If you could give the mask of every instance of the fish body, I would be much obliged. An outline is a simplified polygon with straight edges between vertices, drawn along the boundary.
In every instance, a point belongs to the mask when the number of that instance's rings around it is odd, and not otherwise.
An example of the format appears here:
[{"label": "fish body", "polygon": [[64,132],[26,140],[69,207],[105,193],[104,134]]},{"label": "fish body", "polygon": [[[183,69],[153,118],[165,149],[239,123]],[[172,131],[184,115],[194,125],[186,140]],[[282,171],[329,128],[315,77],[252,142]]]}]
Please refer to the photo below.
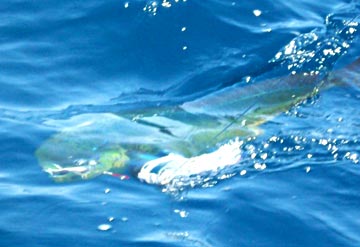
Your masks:
[{"label": "fish body", "polygon": [[[42,144],[36,152],[40,164],[47,173],[57,182],[62,182],[92,178],[110,171],[119,171],[130,174],[132,170],[140,171],[140,177],[148,182],[159,183],[166,183],[170,179],[147,179],[144,174],[144,166],[148,171],[164,163],[169,164],[178,171],[188,171],[189,167],[205,167],[199,171],[217,169],[240,161],[239,141],[234,141],[231,147],[221,149],[221,145],[231,140],[243,139],[261,134],[260,125],[316,93],[324,85],[329,86],[340,80],[342,75],[354,70],[359,61],[356,62],[346,68],[332,73],[327,80],[323,80],[316,74],[298,74],[242,85],[236,85],[183,104],[155,109],[139,110],[121,115],[110,113],[95,113],[78,115],[68,120],[56,121],[56,125],[64,127],[62,131],[51,137]],[[212,163],[219,163],[219,166],[204,165],[209,158]],[[224,149],[233,159],[222,158]],[[180,168],[179,164],[187,169]],[[195,168],[192,173],[198,172]]]}]

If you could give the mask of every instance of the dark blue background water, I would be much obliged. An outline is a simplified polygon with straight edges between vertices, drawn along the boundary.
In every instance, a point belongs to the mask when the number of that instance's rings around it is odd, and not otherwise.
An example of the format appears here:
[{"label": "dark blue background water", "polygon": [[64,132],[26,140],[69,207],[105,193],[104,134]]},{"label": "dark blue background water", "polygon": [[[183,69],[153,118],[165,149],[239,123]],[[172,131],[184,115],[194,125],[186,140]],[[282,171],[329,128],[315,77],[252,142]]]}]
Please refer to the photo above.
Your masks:
[{"label": "dark blue background water", "polygon": [[[34,155],[36,148],[47,138],[61,129],[52,128],[45,124],[47,120],[63,119],[86,112],[118,112],[127,107],[141,107],[152,102],[183,102],[237,83],[245,83],[246,79],[267,78],[271,74],[287,76],[291,71],[287,66],[298,62],[301,57],[276,57],[277,51],[285,51],[292,39],[296,40],[299,50],[314,51],[316,57],[323,58],[324,49],[342,47],[340,54],[324,60],[328,71],[354,61],[359,54],[357,33],[358,9],[357,2],[336,0],[320,1],[244,1],[196,0],[160,2],[148,1],[4,1],[0,2],[0,131],[1,135],[0,172],[0,246],[298,246],[360,246],[359,147],[360,120],[359,113],[360,91],[357,83],[332,88],[271,121],[263,126],[264,134],[249,143],[246,148],[257,154],[257,159],[242,163],[247,173],[241,176],[238,169],[230,179],[217,180],[192,188],[185,188],[181,194],[163,193],[162,188],[142,183],[135,178],[123,181],[105,176],[89,181],[57,185],[41,170]],[[311,60],[295,69],[310,68],[319,69],[319,63]],[[256,170],[252,165],[259,162],[267,164],[265,170]],[[316,34],[321,45],[316,46],[309,34]],[[106,231],[97,228],[103,224],[109,224],[112,228]],[[340,31],[349,29],[349,25],[355,29],[350,34]]]}]

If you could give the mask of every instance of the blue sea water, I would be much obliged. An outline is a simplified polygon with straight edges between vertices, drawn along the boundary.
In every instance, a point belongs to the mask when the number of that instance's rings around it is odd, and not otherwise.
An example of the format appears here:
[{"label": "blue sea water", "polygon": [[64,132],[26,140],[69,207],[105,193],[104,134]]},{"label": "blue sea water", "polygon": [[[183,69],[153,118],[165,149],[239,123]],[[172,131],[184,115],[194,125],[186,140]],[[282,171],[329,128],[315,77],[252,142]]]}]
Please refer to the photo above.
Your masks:
[{"label": "blue sea water", "polygon": [[46,125],[48,121],[65,119],[85,113],[118,113],[124,110],[139,109],[152,104],[175,104],[189,101],[233,85],[251,83],[265,83],[274,76],[286,76],[304,71],[317,71],[325,77],[328,72],[340,69],[356,60],[360,54],[358,25],[360,10],[358,1],[341,0],[315,1],[304,0],[296,1],[281,0],[271,1],[170,0],[166,1],[101,1],[97,0],[79,1],[3,1],[0,5],[0,29],[0,126],[1,140],[0,165],[0,246],[27,246],[31,247],[84,246],[360,246],[360,199],[358,187],[360,180],[360,130],[360,66],[353,74],[339,73],[343,82],[335,85],[281,114],[261,126],[262,134],[254,139],[248,140],[243,149],[245,159],[234,170],[191,186],[168,188],[146,184],[133,177],[127,180],[121,180],[108,176],[101,176],[92,180],[69,183],[55,183],[40,167],[34,153],[43,142],[62,128]]}]

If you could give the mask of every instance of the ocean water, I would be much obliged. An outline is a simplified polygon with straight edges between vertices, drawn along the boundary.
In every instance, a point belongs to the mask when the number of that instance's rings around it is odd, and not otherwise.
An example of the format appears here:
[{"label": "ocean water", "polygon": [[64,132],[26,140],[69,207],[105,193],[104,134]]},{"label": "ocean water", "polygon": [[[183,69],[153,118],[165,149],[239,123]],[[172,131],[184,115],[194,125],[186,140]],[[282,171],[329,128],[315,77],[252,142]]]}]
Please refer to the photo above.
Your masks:
[{"label": "ocean water", "polygon": [[[4,0],[0,5],[1,22],[0,27],[0,124],[1,142],[0,163],[0,246],[27,246],[31,247],[84,246],[360,246],[360,199],[358,187],[360,180],[360,109],[360,65],[352,64],[360,55],[359,36],[360,7],[358,1],[343,0],[313,1],[306,0],[246,1],[194,0],[134,1],[14,1]],[[65,120],[86,113],[118,113],[144,108],[150,105],[173,105],[191,101],[227,88],[257,83],[268,83],[273,77],[304,73],[319,73],[320,92],[276,116],[261,126],[261,134],[255,138],[248,139],[241,148],[243,160],[232,169],[186,184],[175,183],[170,186],[149,185],[133,177],[123,180],[109,176],[100,176],[91,180],[68,183],[55,183],[39,165],[34,153],[39,146],[52,135],[62,131],[62,127],[46,124],[52,121]],[[327,76],[338,70],[333,84]],[[268,91],[276,90],[269,84]]]}]

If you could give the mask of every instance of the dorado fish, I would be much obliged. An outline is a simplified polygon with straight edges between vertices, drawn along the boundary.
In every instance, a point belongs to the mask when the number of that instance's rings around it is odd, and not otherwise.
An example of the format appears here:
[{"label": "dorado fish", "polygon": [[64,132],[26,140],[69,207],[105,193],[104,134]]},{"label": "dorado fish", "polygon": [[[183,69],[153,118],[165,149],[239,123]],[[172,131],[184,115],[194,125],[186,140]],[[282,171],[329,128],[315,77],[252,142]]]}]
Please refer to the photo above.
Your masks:
[{"label": "dorado fish", "polygon": [[197,175],[206,172],[216,172],[228,166],[238,164],[241,160],[241,147],[243,140],[261,134],[260,126],[276,116],[317,93],[321,89],[337,84],[342,80],[344,75],[353,78],[359,74],[353,71],[359,63],[358,59],[355,63],[341,70],[335,71],[322,78],[316,73],[300,73],[286,77],[273,78],[263,81],[232,86],[192,101],[183,103],[175,106],[138,110],[121,114],[107,113],[90,113],[78,115],[66,120],[49,121],[48,123],[60,127],[62,131],[49,138],[36,150],[36,155],[42,168],[57,182],[65,182],[92,178],[104,174],[114,175],[119,174],[135,174],[140,179],[148,183],[157,184],[168,184],[176,177]]}]

